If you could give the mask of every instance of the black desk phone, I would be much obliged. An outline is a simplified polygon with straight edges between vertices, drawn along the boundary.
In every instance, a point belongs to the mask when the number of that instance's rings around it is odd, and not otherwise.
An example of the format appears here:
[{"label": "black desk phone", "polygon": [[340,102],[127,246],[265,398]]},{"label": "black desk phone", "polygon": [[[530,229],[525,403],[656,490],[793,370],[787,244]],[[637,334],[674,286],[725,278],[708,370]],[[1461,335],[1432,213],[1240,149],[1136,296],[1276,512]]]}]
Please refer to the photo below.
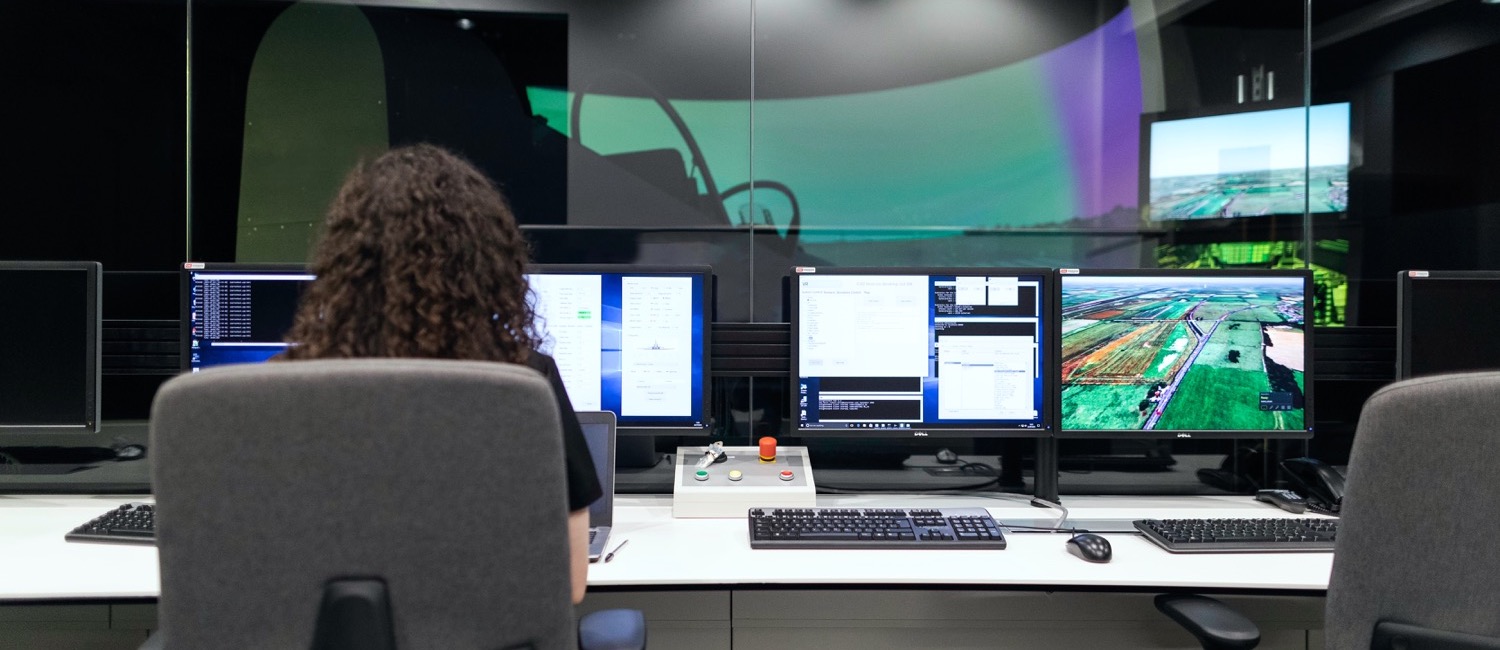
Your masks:
[{"label": "black desk phone", "polygon": [[1305,496],[1309,505],[1328,514],[1338,514],[1344,494],[1345,478],[1337,469],[1318,460],[1310,458],[1294,458],[1282,461],[1281,466],[1286,473],[1297,492]]}]

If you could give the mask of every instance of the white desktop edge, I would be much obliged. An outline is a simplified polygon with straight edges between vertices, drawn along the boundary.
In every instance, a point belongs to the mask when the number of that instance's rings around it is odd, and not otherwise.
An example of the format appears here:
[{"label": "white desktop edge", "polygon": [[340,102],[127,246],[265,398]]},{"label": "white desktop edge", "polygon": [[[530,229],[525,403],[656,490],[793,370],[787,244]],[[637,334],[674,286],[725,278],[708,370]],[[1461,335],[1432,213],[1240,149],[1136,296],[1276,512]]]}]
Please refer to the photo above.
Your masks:
[{"label": "white desktop edge", "polygon": [[[1169,554],[1138,535],[1106,534],[1114,547],[1114,560],[1107,564],[1089,564],[1065,552],[1065,533],[1008,534],[1009,548],[1002,551],[858,550],[750,550],[745,519],[673,519],[671,495],[617,496],[613,537],[631,542],[611,562],[590,565],[589,585],[602,588],[717,587],[796,585],[901,587],[966,586],[989,589],[1020,588],[1190,589],[1323,592],[1327,588],[1333,553],[1252,553],[1184,555]],[[0,600],[153,599],[159,596],[156,549],[145,546],[64,542],[61,536],[73,527],[121,503],[144,500],[142,496],[52,496],[0,495],[0,557],[6,557],[6,580],[0,582]],[[1182,497],[1066,497],[1064,502],[1075,518],[1266,517],[1293,516],[1247,497],[1186,496]],[[985,507],[997,518],[1038,518],[1054,511],[1030,507],[1021,495],[987,497],[883,494],[879,495],[820,495],[819,506],[866,507],[894,506]]]}]

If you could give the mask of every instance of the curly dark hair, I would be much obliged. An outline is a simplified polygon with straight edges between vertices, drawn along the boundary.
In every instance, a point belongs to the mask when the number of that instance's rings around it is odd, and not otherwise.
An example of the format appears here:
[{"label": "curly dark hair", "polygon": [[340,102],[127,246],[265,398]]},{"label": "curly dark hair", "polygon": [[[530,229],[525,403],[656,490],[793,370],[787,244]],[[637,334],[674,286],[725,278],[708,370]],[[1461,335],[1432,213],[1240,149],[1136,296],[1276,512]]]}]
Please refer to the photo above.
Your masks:
[{"label": "curly dark hair", "polygon": [[424,144],[393,149],[356,167],[346,179],[328,211],[323,233],[309,265],[318,278],[305,291],[286,341],[295,343],[284,354],[289,359],[372,357],[411,357],[524,362],[537,340],[524,272],[530,252],[503,195],[484,174],[459,156],[435,146]]}]

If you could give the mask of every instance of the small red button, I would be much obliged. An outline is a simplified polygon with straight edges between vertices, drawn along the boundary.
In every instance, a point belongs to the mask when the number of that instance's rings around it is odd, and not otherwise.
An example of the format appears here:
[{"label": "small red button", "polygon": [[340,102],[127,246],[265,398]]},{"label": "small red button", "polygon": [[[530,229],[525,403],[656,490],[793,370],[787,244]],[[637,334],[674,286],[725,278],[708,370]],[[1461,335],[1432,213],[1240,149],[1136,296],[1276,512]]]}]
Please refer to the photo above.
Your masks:
[{"label": "small red button", "polygon": [[789,481],[793,479],[794,473],[790,470],[784,470],[779,473],[779,478],[784,481]]}]

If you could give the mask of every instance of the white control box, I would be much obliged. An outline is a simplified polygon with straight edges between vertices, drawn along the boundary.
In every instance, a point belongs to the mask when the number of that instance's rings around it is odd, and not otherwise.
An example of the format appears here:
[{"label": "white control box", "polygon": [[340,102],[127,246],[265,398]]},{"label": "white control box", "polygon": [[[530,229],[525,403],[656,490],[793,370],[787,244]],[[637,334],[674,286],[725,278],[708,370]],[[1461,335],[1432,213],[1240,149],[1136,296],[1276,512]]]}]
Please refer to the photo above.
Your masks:
[{"label": "white control box", "polygon": [[746,518],[749,509],[757,507],[808,508],[816,506],[816,491],[806,448],[801,446],[778,446],[775,461],[765,462],[760,460],[758,447],[724,447],[724,460],[701,468],[697,466],[709,447],[678,447],[674,471],[673,516],[681,518]]}]

